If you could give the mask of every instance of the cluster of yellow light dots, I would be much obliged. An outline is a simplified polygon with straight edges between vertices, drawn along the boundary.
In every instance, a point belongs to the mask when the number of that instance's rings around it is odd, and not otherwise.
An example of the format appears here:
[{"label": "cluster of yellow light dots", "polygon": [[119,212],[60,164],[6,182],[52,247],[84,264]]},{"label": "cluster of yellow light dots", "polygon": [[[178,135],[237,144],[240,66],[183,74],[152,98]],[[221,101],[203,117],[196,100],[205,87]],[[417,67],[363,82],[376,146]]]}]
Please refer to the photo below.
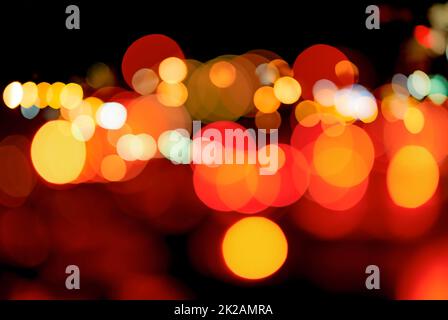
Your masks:
[{"label": "cluster of yellow light dots", "polygon": [[188,91],[186,87],[182,82],[187,77],[187,66],[182,59],[175,57],[170,57],[163,60],[160,64],[158,70],[159,76],[152,69],[146,68],[142,68],[135,73],[132,79],[132,85],[135,91],[142,95],[146,95],[151,94],[155,91],[159,100],[163,105],[171,107],[178,107],[184,104],[188,97]]},{"label": "cluster of yellow light dots", "polygon": [[[32,162],[39,175],[49,182],[55,184],[73,183],[83,171],[88,153],[86,142],[93,137],[98,126],[110,132],[122,132],[115,141],[116,153],[105,156],[101,161],[100,172],[107,181],[120,181],[126,174],[126,162],[147,161],[154,157],[160,145],[157,138],[145,133],[133,134],[125,131],[128,116],[126,107],[118,102],[104,102],[96,97],[85,97],[83,87],[76,83],[65,84],[61,82],[36,84],[32,82],[11,82],[3,91],[3,100],[7,107],[14,109],[19,106],[24,109],[49,107],[60,111],[60,118],[43,125],[34,136],[31,148]],[[302,92],[301,84],[294,78],[290,69],[280,69],[276,63],[261,64],[255,69],[260,83],[251,100],[260,114],[276,114],[281,105],[295,105],[294,114],[299,124],[305,127],[312,127],[321,122],[325,132],[315,142],[313,154],[313,169],[329,185],[340,188],[350,188],[360,184],[367,178],[373,166],[375,151],[371,140],[366,132],[358,126],[350,126],[356,119],[366,123],[374,122],[378,114],[376,99],[362,86],[354,86],[349,89],[338,89],[334,83],[325,79],[317,82],[313,88],[314,100],[300,100]],[[226,265],[234,274],[242,278],[254,280],[271,276],[284,265],[288,252],[288,245],[285,235],[279,226],[269,219],[260,217],[248,217],[237,222],[227,230],[222,243],[222,253]],[[427,202],[433,195],[438,186],[439,176],[438,164],[432,153],[422,146],[414,145],[403,145],[392,157],[387,172],[387,186],[392,199],[397,205],[408,208],[416,208]],[[391,122],[401,120],[410,134],[418,135],[426,125],[425,115],[419,106],[419,100],[427,96],[435,103],[442,104],[447,96],[439,92],[431,93],[431,85],[438,85],[420,70],[407,77],[397,76],[392,82],[392,89],[383,94],[381,108],[384,118]],[[189,70],[185,61],[176,57],[168,57],[160,63],[157,72],[148,68],[139,69],[132,78],[133,90],[143,96],[155,94],[159,102],[168,109],[182,106],[186,103],[189,93],[185,83]],[[231,87],[238,77],[238,70],[231,60],[219,60],[204,69],[208,72],[208,79],[216,88],[223,89]]]}]

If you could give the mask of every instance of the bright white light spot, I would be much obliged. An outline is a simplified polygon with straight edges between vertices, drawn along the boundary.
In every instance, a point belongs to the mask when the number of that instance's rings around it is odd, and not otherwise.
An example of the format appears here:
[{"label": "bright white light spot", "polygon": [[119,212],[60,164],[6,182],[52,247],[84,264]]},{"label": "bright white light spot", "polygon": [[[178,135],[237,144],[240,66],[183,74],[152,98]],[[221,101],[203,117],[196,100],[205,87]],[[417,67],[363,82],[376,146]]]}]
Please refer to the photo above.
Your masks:
[{"label": "bright white light spot", "polygon": [[96,114],[96,118],[98,125],[105,129],[114,130],[120,129],[124,125],[127,118],[127,111],[125,107],[121,104],[116,102],[109,102],[101,105]]},{"label": "bright white light spot", "polygon": [[334,105],[334,101],[335,95],[337,91],[337,87],[332,81],[325,79],[323,79],[316,82],[313,87],[313,94],[315,101],[319,103],[321,105],[327,107],[333,106]]},{"label": "bright white light spot", "polygon": [[344,88],[338,91],[335,95],[335,106],[338,112],[343,116],[350,117],[364,121],[370,122],[376,117],[377,111],[377,104],[375,99],[371,93],[365,88],[359,85],[355,85],[350,87]]},{"label": "bright white light spot", "polygon": [[3,95],[3,99],[6,106],[12,109],[18,107],[22,100],[23,96],[23,90],[22,86],[20,82],[15,81],[15,82],[10,83],[4,90]]},{"label": "bright white light spot", "polygon": [[431,85],[431,81],[427,74],[422,71],[418,70],[411,74],[408,78],[407,85],[408,89],[412,96],[413,96],[417,99],[421,100],[422,99],[430,93]]}]

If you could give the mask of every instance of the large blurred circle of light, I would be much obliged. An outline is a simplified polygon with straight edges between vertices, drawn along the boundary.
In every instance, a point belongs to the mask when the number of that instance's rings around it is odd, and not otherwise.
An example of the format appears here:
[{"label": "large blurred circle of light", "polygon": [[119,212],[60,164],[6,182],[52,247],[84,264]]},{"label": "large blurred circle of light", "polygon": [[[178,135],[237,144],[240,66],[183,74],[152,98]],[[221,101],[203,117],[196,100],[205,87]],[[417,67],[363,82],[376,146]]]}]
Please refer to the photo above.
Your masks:
[{"label": "large blurred circle of light", "polygon": [[291,104],[297,102],[301,95],[301,87],[299,83],[293,77],[285,76],[287,77],[282,77],[277,80],[274,85],[274,93],[279,101],[285,104]]},{"label": "large blurred circle of light", "polygon": [[426,96],[430,93],[431,85],[431,81],[428,75],[422,71],[421,70],[417,70],[408,77],[407,85],[408,89],[412,96],[419,100],[423,99]]},{"label": "large blurred circle of light", "polygon": [[36,117],[38,114],[40,110],[38,107],[34,106],[33,106],[26,108],[22,106],[20,109],[21,109],[21,113],[25,118],[30,120]]},{"label": "large blurred circle of light", "polygon": [[102,160],[100,169],[102,175],[106,180],[111,181],[119,181],[123,179],[126,174],[126,163],[117,155],[113,154],[107,156]]},{"label": "large blurred circle of light", "polygon": [[127,117],[127,112],[125,107],[121,104],[117,102],[109,102],[102,104],[96,113],[96,118],[98,125],[105,129],[114,130],[120,129],[126,121]]},{"label": "large blurred circle of light", "polygon": [[47,101],[49,106],[54,109],[59,109],[61,106],[60,95],[62,90],[65,86],[65,84],[61,82],[56,82],[52,84],[51,85],[47,91]]},{"label": "large blurred circle of light", "polygon": [[280,227],[269,219],[262,217],[249,217],[241,220],[234,224],[227,230],[222,243],[222,251],[225,262],[227,266],[233,273],[242,278],[254,280],[266,278],[279,270],[286,260],[288,252],[288,245],[286,237]]},{"label": "large blurred circle of light", "polygon": [[410,133],[417,134],[423,129],[425,123],[425,119],[423,114],[418,108],[412,107],[408,107],[405,113],[405,115],[403,121],[406,128]]},{"label": "large blurred circle of light", "polygon": [[214,63],[210,69],[209,74],[210,81],[218,88],[226,88],[230,86],[234,83],[236,76],[236,70],[234,66],[230,62],[224,61],[221,61]]},{"label": "large blurred circle of light", "polygon": [[334,104],[334,97],[338,89],[336,85],[331,81],[326,79],[321,79],[314,84],[313,89],[313,94],[315,101],[319,103],[321,105],[327,107],[333,106]]},{"label": "large blurred circle of light", "polygon": [[320,134],[314,144],[313,153],[313,162],[316,173],[325,181],[332,185],[345,188],[354,186],[359,184],[367,178],[373,166],[374,159],[375,155],[372,141],[366,132],[361,128],[355,125],[349,125],[344,128],[343,132],[336,136],[329,136],[324,132]]},{"label": "large blurred circle of light", "polygon": [[161,79],[166,82],[171,84],[175,84],[180,82],[184,80],[187,74],[187,67],[185,63],[182,59],[175,57],[170,57],[165,59],[160,63],[159,68],[159,74]]},{"label": "large blurred circle of light", "polygon": [[80,115],[74,119],[71,126],[71,130],[73,135],[77,140],[82,141],[87,141],[91,139],[95,131],[95,123],[91,116],[87,115]]},{"label": "large blurred circle of light", "polygon": [[259,80],[262,85],[271,85],[275,83],[275,82],[279,77],[279,72],[277,68],[274,65],[266,63],[261,63],[263,64],[258,65],[256,69],[256,75],[258,76]]},{"label": "large blurred circle of light", "polygon": [[[189,96],[186,103],[186,107],[193,118],[209,122],[224,120],[235,120],[245,115],[254,109],[253,98],[257,81],[255,73],[255,66],[248,60],[243,57],[230,56],[224,56],[208,62],[194,71],[188,81],[188,92]],[[232,65],[235,69],[235,77],[230,86],[223,88],[218,87],[210,80],[210,71],[212,67],[218,59],[232,59]],[[212,79],[214,77],[212,72]]]},{"label": "large blurred circle of light", "polygon": [[257,109],[264,113],[272,113],[276,111],[280,106],[280,101],[279,101],[274,93],[274,89],[272,87],[268,86],[264,86],[259,88],[258,88],[254,95],[253,101]]},{"label": "large blurred circle of light", "polygon": [[20,105],[24,108],[29,108],[33,106],[36,102],[38,98],[38,90],[37,85],[33,82],[30,81],[25,83],[22,86],[23,92],[23,96]]},{"label": "large blurred circle of light", "polygon": [[175,130],[168,130],[162,133],[159,137],[157,142],[159,150],[165,158],[170,160],[174,163],[180,163],[187,164],[191,162],[192,153],[191,150],[192,146],[192,142],[188,131],[184,129],[179,129]]},{"label": "large blurred circle of light", "polygon": [[400,149],[393,157],[387,170],[387,185],[389,194],[396,205],[407,208],[416,208],[426,203],[434,194],[437,188],[439,181],[439,168],[432,154],[425,147],[414,145],[409,145]]},{"label": "large blurred circle of light", "polygon": [[83,90],[81,86],[79,84],[75,83],[70,83],[63,87],[60,94],[60,99],[61,105],[65,108],[70,110],[74,109],[78,106],[80,105],[83,100]]},{"label": "large blurred circle of light", "polygon": [[24,94],[22,86],[20,82],[15,81],[11,83],[6,86],[3,92],[3,100],[6,106],[10,108],[11,109],[18,107],[22,100]]},{"label": "large blurred circle of light", "polygon": [[72,134],[70,122],[62,120],[49,121],[41,127],[34,136],[31,147],[31,156],[33,165],[40,176],[48,182],[56,184],[64,184],[72,182],[79,176],[83,169],[86,158],[86,148],[85,143],[75,139]]},{"label": "large blurred circle of light", "polygon": [[171,107],[179,107],[183,105],[186,101],[188,97],[188,91],[186,87],[183,83],[176,83],[172,84],[162,81],[157,88],[157,97],[160,103],[166,106]]},{"label": "large blurred circle of light", "polygon": [[158,83],[159,83],[159,79],[156,73],[151,69],[146,68],[142,68],[135,73],[132,79],[132,86],[136,92],[142,95],[147,95],[153,93],[157,87]]}]

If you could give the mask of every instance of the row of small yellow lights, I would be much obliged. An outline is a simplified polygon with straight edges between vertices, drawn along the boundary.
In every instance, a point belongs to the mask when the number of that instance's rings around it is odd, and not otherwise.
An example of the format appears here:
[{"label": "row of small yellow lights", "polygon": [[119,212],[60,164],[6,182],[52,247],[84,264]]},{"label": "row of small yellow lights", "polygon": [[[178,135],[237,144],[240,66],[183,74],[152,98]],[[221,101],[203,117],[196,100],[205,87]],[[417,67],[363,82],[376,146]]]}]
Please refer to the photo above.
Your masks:
[{"label": "row of small yellow lights", "polygon": [[[84,167],[86,155],[82,142],[87,142],[93,137],[98,126],[111,132],[121,129],[125,125],[127,116],[127,109],[121,104],[117,102],[104,102],[96,97],[89,97],[85,98],[82,86],[76,83],[65,84],[61,82],[50,84],[46,82],[37,83],[29,82],[22,84],[15,80],[4,89],[3,98],[5,104],[9,109],[14,109],[20,106],[22,115],[29,120],[35,118],[40,110],[48,107],[60,112],[60,121],[48,124],[39,131],[35,138],[33,158],[35,167],[45,180],[58,184],[74,182]],[[182,60],[175,57],[171,57],[163,60],[159,67],[159,75],[150,69],[142,69],[135,73],[133,80],[133,86],[136,92],[146,95],[156,92],[158,100],[166,106],[174,107],[183,105],[187,97],[186,87],[180,82],[185,78],[187,71],[186,64]],[[117,181],[124,177],[125,166],[122,160],[131,161],[139,160],[146,161],[153,157],[157,149],[157,145],[154,139],[148,134],[123,134],[116,143],[116,149],[117,155],[110,155],[104,158],[101,166],[103,178],[110,181]],[[61,156],[67,155],[58,170],[53,160],[45,157],[45,150],[40,148],[38,142],[40,137],[47,145],[51,137],[55,137],[58,132],[60,136],[52,142],[61,149]],[[98,80],[106,68],[100,65],[94,72],[101,75],[91,75],[91,80]],[[92,87],[95,83],[89,83]]]}]

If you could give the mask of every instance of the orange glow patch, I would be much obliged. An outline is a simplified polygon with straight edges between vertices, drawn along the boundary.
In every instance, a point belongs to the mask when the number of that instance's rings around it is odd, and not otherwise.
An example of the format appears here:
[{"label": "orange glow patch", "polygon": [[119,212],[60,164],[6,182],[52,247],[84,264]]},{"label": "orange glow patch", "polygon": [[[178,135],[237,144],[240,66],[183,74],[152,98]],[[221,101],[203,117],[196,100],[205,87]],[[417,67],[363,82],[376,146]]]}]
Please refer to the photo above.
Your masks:
[{"label": "orange glow patch", "polygon": [[125,176],[126,172],[126,165],[124,161],[117,155],[110,155],[106,157],[105,157],[101,163],[101,172],[104,178],[109,181],[119,181]]},{"label": "orange glow patch", "polygon": [[209,72],[209,76],[211,81],[216,87],[221,88],[226,88],[230,86],[234,83],[236,76],[236,70],[234,66],[230,63],[226,61],[220,61],[213,64]]},{"label": "orange glow patch", "polygon": [[393,157],[389,165],[387,172],[387,185],[389,193],[394,203],[401,207],[410,208],[415,208],[420,206],[427,202],[434,194],[437,188],[439,180],[439,168],[434,158],[428,150],[422,146],[406,146],[399,150]]},{"label": "orange glow patch", "polygon": [[257,107],[257,109],[264,113],[272,113],[276,111],[280,106],[280,102],[277,98],[274,93],[274,89],[272,87],[268,86],[263,86],[258,89],[255,93],[253,98],[255,106]]},{"label": "orange glow patch", "polygon": [[367,178],[372,168],[375,155],[372,141],[365,131],[359,127],[354,125],[348,125],[339,136],[329,136],[324,133],[320,134],[314,145],[313,154],[313,164],[317,174],[329,184],[339,187],[351,187],[359,184]]}]

